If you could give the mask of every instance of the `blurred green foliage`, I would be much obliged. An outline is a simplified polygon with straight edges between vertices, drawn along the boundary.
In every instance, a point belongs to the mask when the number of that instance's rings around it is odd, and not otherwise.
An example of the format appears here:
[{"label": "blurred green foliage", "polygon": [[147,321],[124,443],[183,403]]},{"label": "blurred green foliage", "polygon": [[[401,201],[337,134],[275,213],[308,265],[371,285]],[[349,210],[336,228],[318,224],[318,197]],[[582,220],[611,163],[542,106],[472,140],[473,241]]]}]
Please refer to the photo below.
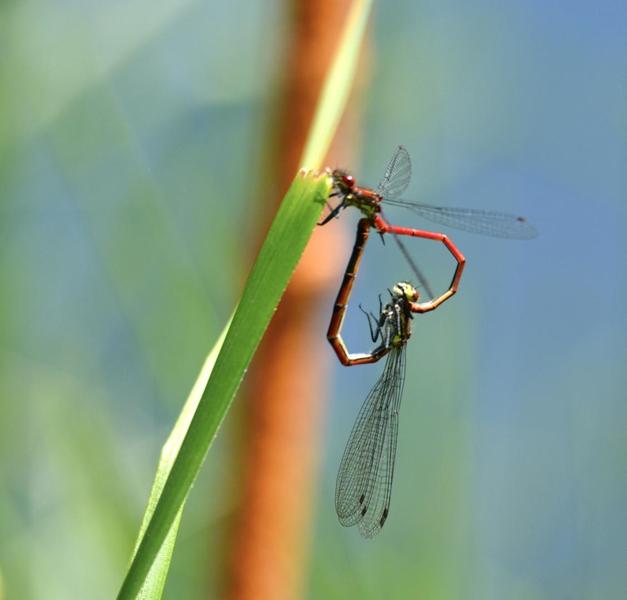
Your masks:
[{"label": "blurred green foliage", "polygon": [[[124,572],[161,444],[210,347],[233,307],[240,281],[239,264],[247,248],[233,224],[240,223],[255,186],[243,173],[254,172],[268,80],[272,81],[272,39],[264,40],[263,20],[272,27],[277,16],[261,7],[211,6],[171,3],[155,7],[149,3],[82,6],[35,3],[3,5],[0,109],[4,116],[0,168],[2,196],[3,361],[1,417],[4,479],[0,567],[9,597],[113,597]],[[217,53],[228,38],[217,22],[240,33],[247,42]],[[209,516],[205,505],[191,513],[215,519],[222,512],[218,498]],[[201,572],[184,583],[188,590],[203,588]]]}]

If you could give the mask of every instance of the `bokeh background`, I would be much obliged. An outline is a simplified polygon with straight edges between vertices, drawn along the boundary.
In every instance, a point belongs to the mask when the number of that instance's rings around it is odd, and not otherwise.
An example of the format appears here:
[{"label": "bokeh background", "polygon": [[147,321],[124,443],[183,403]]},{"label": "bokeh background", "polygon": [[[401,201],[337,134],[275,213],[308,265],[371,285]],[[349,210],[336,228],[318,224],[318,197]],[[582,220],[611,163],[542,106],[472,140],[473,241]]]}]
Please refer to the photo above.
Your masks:
[{"label": "bokeh background", "polygon": [[[383,533],[371,543],[337,524],[333,506],[335,471],[354,418],[380,367],[337,369],[320,390],[330,389],[305,594],[312,598],[620,599],[627,593],[627,434],[626,372],[627,220],[627,7],[621,2],[401,2],[375,3],[360,95],[354,101],[361,128],[350,166],[363,182],[376,184],[396,144],[404,143],[414,159],[414,179],[407,196],[434,203],[499,209],[526,214],[541,232],[534,241],[514,242],[449,232],[469,259],[459,295],[435,313],[416,319],[402,411],[392,512]],[[31,2],[0,5],[0,303],[0,472],[0,595],[9,598],[111,598],[120,586],[162,445],[207,353],[235,305],[250,257],[257,180],[261,175],[289,22],[282,2]],[[174,557],[165,597],[202,598],[219,594],[225,552],[221,542],[238,492],[232,457],[238,436],[236,405],[189,499]],[[372,239],[354,299],[372,307],[378,293],[408,273],[393,248]],[[436,285],[450,266],[439,249],[417,241],[411,248]],[[355,348],[368,343],[362,315],[352,314],[347,323],[347,339]],[[427,226],[400,209],[387,212],[392,222]],[[354,214],[330,225],[351,231]]]}]

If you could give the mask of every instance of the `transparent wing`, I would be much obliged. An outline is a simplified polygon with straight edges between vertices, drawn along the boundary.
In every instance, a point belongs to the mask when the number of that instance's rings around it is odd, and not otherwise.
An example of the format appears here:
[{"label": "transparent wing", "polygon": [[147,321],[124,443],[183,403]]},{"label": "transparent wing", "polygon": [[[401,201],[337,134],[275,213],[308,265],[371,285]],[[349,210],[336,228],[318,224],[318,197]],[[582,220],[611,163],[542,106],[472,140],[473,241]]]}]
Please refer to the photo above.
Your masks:
[{"label": "transparent wing", "polygon": [[385,199],[394,199],[399,197],[408,187],[412,174],[410,157],[406,149],[402,146],[398,146],[392,158],[389,163],[384,176],[377,189],[378,193]]},{"label": "transparent wing", "polygon": [[369,538],[374,537],[382,528],[389,513],[398,431],[398,417],[405,375],[405,345],[392,350],[387,356],[383,372],[364,402],[350,436],[341,461],[336,484],[335,505],[340,523],[345,526],[357,525],[362,536]]},{"label": "transparent wing", "polygon": [[393,233],[392,235],[401,252],[408,263],[416,279],[416,283],[426,292],[428,299],[432,299],[435,297],[428,281],[426,277],[421,270],[416,264],[399,236]]},{"label": "transparent wing", "polygon": [[385,198],[387,204],[404,207],[411,210],[420,216],[433,222],[465,231],[487,235],[494,237],[514,239],[530,239],[536,237],[538,230],[523,217],[496,211],[462,208],[442,207],[400,200],[389,200]]}]

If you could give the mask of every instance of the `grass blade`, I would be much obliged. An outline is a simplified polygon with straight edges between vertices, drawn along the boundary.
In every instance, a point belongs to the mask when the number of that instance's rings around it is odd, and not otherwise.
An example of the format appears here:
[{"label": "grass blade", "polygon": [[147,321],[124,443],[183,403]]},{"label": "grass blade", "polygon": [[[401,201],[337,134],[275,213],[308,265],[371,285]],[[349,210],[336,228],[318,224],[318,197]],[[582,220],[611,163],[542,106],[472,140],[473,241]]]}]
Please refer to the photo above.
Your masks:
[{"label": "grass blade", "polygon": [[295,179],[281,205],[252,270],[215,365],[170,472],[120,591],[118,598],[136,598],[154,562],[179,515],[187,495],[247,368],[316,223],[330,190],[330,179],[325,175],[317,176],[301,172]]},{"label": "grass blade", "polygon": [[[207,357],[172,431],[162,449],[159,463],[135,547],[136,552],[152,517],[158,501],[179,451],[203,393],[227,333],[231,321],[229,321],[212,350]],[[144,600],[160,598],[165,585],[184,504],[183,502],[153,563],[137,598]]]}]

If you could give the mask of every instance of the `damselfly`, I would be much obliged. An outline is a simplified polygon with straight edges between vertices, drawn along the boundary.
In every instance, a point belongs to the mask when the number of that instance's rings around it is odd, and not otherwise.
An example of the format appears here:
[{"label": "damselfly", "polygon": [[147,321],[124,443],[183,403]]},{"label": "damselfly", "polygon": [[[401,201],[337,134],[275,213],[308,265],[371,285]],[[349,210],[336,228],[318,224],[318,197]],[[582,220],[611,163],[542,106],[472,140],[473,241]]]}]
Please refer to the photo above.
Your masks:
[{"label": "damselfly", "polygon": [[411,335],[411,321],[413,317],[409,305],[419,297],[414,287],[406,282],[399,282],[390,291],[390,301],[380,308],[379,317],[366,313],[373,342],[378,344],[371,356],[386,356],[385,366],[378,380],[367,396],[352,430],[340,464],[336,485],[335,506],[340,523],[345,526],[357,525],[360,532],[364,537],[371,538],[380,531],[389,515],[398,432],[398,419],[405,377],[406,345]]}]

